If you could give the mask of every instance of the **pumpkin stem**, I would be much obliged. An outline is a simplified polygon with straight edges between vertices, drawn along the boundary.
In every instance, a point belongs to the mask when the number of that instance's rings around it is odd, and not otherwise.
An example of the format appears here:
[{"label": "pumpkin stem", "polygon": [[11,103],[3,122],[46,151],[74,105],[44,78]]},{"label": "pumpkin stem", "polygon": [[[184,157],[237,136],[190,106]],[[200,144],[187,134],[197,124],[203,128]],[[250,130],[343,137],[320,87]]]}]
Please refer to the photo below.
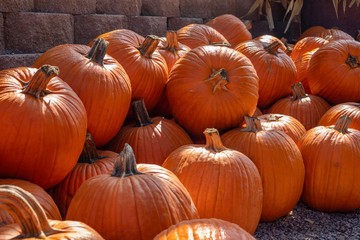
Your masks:
[{"label": "pumpkin stem", "polygon": [[231,44],[226,42],[209,42],[209,45],[218,46],[231,47]]},{"label": "pumpkin stem", "polygon": [[43,209],[33,195],[19,187],[11,185],[0,185],[0,208],[7,210],[9,213],[20,227],[22,232],[21,236],[18,238],[46,238],[46,236],[51,235],[55,233],[61,232],[61,230],[53,229],[50,225]]},{"label": "pumpkin stem", "polygon": [[174,53],[177,53],[175,52],[179,49],[179,45],[177,36],[177,32],[175,31],[167,31],[166,34],[166,47],[162,48]]},{"label": "pumpkin stem", "polygon": [[348,133],[348,128],[352,120],[349,116],[345,115],[341,115],[338,119],[334,127],[334,129],[341,133]]},{"label": "pumpkin stem", "polygon": [[91,134],[88,132],[87,132],[83,150],[79,158],[78,163],[86,163],[90,164],[94,163],[98,160],[106,157],[104,156],[100,156],[98,153],[97,148],[95,144]]},{"label": "pumpkin stem", "polygon": [[133,109],[136,116],[136,125],[137,127],[141,127],[149,125],[153,123],[153,122],[149,116],[149,115],[144,102],[144,99],[140,99],[142,100],[133,101],[132,104]]},{"label": "pumpkin stem", "polygon": [[205,82],[211,82],[212,84],[212,93],[215,93],[216,90],[219,89],[227,90],[226,86],[229,82],[229,78],[228,78],[226,70],[224,68],[220,68],[222,69],[216,71],[215,69],[212,69],[212,72],[208,79],[205,80]]},{"label": "pumpkin stem", "polygon": [[277,121],[282,117],[274,114],[270,114],[267,118],[267,121],[270,122],[275,122]]},{"label": "pumpkin stem", "polygon": [[97,38],[91,48],[87,55],[87,58],[97,63],[102,66],[103,66],[103,61],[106,54],[109,43],[109,42],[104,39],[100,38]]},{"label": "pumpkin stem", "polygon": [[46,90],[47,85],[52,78],[59,75],[59,71],[58,67],[54,66],[46,65],[44,65],[38,69],[32,78],[25,86],[22,92],[33,96],[36,98],[39,98],[44,96],[50,92]]},{"label": "pumpkin stem", "polygon": [[271,54],[276,55],[277,55],[278,51],[278,50],[281,46],[281,43],[277,41],[275,41],[273,42],[264,48],[265,50]]},{"label": "pumpkin stem", "polygon": [[349,54],[348,58],[347,58],[346,62],[350,67],[351,68],[355,68],[360,67],[360,64],[358,59],[357,56],[353,56]]},{"label": "pumpkin stem", "polygon": [[134,175],[143,174],[137,170],[136,161],[136,159],[133,151],[131,147],[128,143],[125,143],[123,150],[120,153],[115,159],[114,166],[114,170],[112,174],[112,176],[117,177],[125,177]]},{"label": "pumpkin stem", "polygon": [[205,128],[207,129],[203,132],[205,135],[206,141],[205,148],[208,150],[216,152],[220,152],[227,149],[227,148],[224,147],[220,137],[220,135],[217,129],[215,128]]},{"label": "pumpkin stem", "polygon": [[304,98],[308,97],[308,96],[305,92],[305,90],[301,82],[297,82],[299,83],[296,83],[291,86],[292,92],[292,99],[293,101]]},{"label": "pumpkin stem", "polygon": [[145,38],[145,39],[142,44],[138,47],[139,52],[140,50],[141,55],[145,57],[146,58],[151,58],[151,57],[153,53],[156,49],[158,45],[160,40],[158,36],[152,35],[147,35]]},{"label": "pumpkin stem", "polygon": [[261,121],[256,117],[244,116],[246,124],[246,127],[242,129],[241,130],[241,131],[246,132],[258,132],[263,130],[261,125]]}]

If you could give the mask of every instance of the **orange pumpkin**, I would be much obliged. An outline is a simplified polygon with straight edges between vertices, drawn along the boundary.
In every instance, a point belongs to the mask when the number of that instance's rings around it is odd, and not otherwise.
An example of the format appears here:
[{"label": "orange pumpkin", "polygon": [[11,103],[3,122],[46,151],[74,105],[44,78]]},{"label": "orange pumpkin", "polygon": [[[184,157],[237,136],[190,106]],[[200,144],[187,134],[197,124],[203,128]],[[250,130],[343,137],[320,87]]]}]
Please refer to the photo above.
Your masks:
[{"label": "orange pumpkin", "polygon": [[153,239],[157,234],[171,226],[183,220],[187,220],[199,218],[196,208],[188,192],[175,175],[166,169],[157,165],[145,164],[136,165],[135,157],[130,145],[125,144],[124,149],[115,161],[114,170],[112,174],[104,174],[96,176],[84,182],[77,191],[69,207],[66,219],[71,219],[83,222],[91,226],[101,234],[106,240],[119,239]]},{"label": "orange pumpkin", "polygon": [[18,178],[30,181],[45,189],[49,188],[59,183],[71,170],[75,165],[81,153],[86,134],[87,124],[86,110],[82,102],[70,86],[58,77],[58,68],[46,65],[38,69],[25,67],[16,68],[0,71],[0,111],[3,115],[0,119],[0,178]]},{"label": "orange pumpkin", "polygon": [[260,41],[264,46],[268,46],[273,43],[276,42],[280,44],[279,49],[283,50],[283,51],[289,55],[290,49],[285,44],[282,40],[272,35],[264,34],[266,35],[261,35],[253,39]]},{"label": "orange pumpkin", "polygon": [[67,44],[59,45],[48,50],[39,57],[33,64],[34,67],[39,67],[45,64],[50,64],[59,67],[60,71],[59,77],[69,84],[82,101],[87,112],[88,122],[88,130],[92,135],[97,146],[102,146],[112,138],[122,126],[130,106],[131,92],[130,80],[124,69],[114,58],[107,54],[108,43],[104,39],[98,38],[93,44],[91,48],[85,45],[75,44]]},{"label": "orange pumpkin", "polygon": [[352,120],[348,127],[360,130],[360,103],[352,102],[347,102],[345,103],[341,103],[336,105],[332,107],[323,115],[319,121],[318,125],[325,126],[335,125],[336,121],[338,120],[341,115],[345,115],[351,118]]},{"label": "orange pumpkin", "polygon": [[305,53],[296,59],[295,64],[297,72],[296,75],[296,81],[297,83],[301,82],[305,90],[305,92],[311,94],[311,90],[309,86],[307,78],[308,72],[308,67],[310,60],[313,55],[318,49],[319,48],[315,48],[315,49]]},{"label": "orange pumpkin", "polygon": [[327,29],[322,26],[315,25],[315,26],[310,27],[307,29],[299,36],[298,41],[299,41],[304,38],[309,37],[320,37],[322,32],[327,31],[325,30]]},{"label": "orange pumpkin", "polygon": [[264,194],[263,197],[263,207],[261,216],[261,220],[266,221],[273,221],[288,214],[296,205],[300,198],[303,186],[305,172],[301,154],[294,140],[282,131],[272,130],[263,130],[260,122],[257,118],[245,116],[247,128],[236,128],[224,133],[221,137],[223,144],[229,148],[240,151],[250,158],[255,164],[261,176]]},{"label": "orange pumpkin", "polygon": [[202,219],[186,220],[172,226],[158,234],[153,240],[164,240],[187,239],[207,240],[210,239],[223,239],[234,240],[232,239],[241,240],[256,240],[253,236],[243,229],[236,224],[230,222],[214,218],[209,219]]},{"label": "orange pumpkin", "polygon": [[11,224],[0,227],[0,239],[52,239],[56,240],[67,239],[78,239],[101,240],[103,239],[97,232],[85,224],[74,221],[70,221],[48,220],[43,209],[32,194],[20,188],[13,185],[0,185],[0,209],[5,210],[16,219],[16,224]]},{"label": "orange pumpkin", "polygon": [[306,37],[296,42],[290,56],[293,61],[296,62],[298,58],[300,58],[304,54],[307,52],[311,51],[320,47],[328,43],[329,41],[323,38],[319,37]]},{"label": "orange pumpkin", "polygon": [[235,50],[227,47],[215,46],[208,45],[196,48],[191,50],[183,57],[178,60],[171,71],[167,85],[167,96],[173,112],[174,119],[194,138],[199,139],[203,139],[203,132],[205,128],[212,127],[217,128],[220,132],[239,125],[242,121],[244,115],[252,115],[255,111],[258,98],[258,77],[254,68],[249,59]]},{"label": "orange pumpkin", "polygon": [[342,115],[337,121],[335,125],[327,126],[319,126],[309,130],[303,138],[298,143],[299,148],[303,156],[305,167],[305,182],[302,197],[302,201],[309,206],[317,210],[329,212],[350,211],[360,208],[360,182],[357,180],[360,173],[360,131],[352,128],[348,128],[351,120],[348,116]]},{"label": "orange pumpkin", "polygon": [[206,139],[206,144],[192,144],[183,146],[173,151],[166,159],[163,166],[175,173],[175,174],[188,190],[197,208],[201,218],[218,218],[235,223],[250,233],[254,233],[259,222],[262,209],[263,196],[263,192],[260,174],[252,161],[246,156],[238,151],[227,148],[222,144],[218,131],[212,128],[207,128],[204,132]]}]

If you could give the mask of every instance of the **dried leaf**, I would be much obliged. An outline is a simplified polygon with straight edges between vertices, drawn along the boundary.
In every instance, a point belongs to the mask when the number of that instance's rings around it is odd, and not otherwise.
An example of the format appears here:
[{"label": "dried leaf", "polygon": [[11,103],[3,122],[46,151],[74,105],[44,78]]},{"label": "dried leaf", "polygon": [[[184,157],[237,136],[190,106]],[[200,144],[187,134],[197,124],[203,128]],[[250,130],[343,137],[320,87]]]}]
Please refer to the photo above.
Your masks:
[{"label": "dried leaf", "polygon": [[337,19],[338,17],[338,10],[339,0],[332,0],[336,15]]},{"label": "dried leaf", "polygon": [[294,2],[294,7],[293,7],[291,15],[289,19],[286,27],[284,33],[286,33],[288,29],[289,28],[292,21],[295,16],[300,14],[303,4],[303,0],[296,0],[295,4]]},{"label": "dried leaf", "polygon": [[265,7],[266,11],[266,15],[269,26],[270,31],[274,29],[275,28],[273,19],[272,15],[271,6],[269,0],[266,0],[266,5]]},{"label": "dried leaf", "polygon": [[287,9],[288,5],[288,0],[281,0],[281,3],[284,8]]},{"label": "dried leaf", "polygon": [[[263,5],[263,1],[265,0],[258,0],[254,1],[254,2],[252,6],[251,6],[249,10],[243,17],[245,17],[251,14],[258,8]],[[261,12],[261,7],[260,10]]]},{"label": "dried leaf", "polygon": [[287,15],[291,10],[292,12],[292,10],[294,6],[294,0],[291,0],[289,4],[285,14],[283,20],[284,21]]},{"label": "dried leaf", "polygon": [[343,0],[343,10],[345,16],[346,7],[347,3],[347,0]]}]

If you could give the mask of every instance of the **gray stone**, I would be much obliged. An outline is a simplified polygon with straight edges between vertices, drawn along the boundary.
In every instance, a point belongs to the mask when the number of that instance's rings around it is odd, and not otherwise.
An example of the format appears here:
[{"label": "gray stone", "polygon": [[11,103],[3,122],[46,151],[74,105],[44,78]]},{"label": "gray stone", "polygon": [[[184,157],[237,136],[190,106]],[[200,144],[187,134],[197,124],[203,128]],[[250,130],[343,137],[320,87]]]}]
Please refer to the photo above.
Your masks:
[{"label": "gray stone", "polygon": [[141,11],[143,16],[157,16],[176,17],[180,17],[180,0],[170,0],[172,1],[166,0],[142,0],[142,11]]},{"label": "gray stone", "polygon": [[34,0],[1,0],[0,3],[0,12],[10,12],[27,11],[33,11],[34,9]]},{"label": "gray stone", "polygon": [[1,70],[18,67],[31,67],[33,63],[40,55],[41,54],[7,54],[5,55],[0,55],[0,70]]},{"label": "gray stone", "polygon": [[91,15],[81,15],[75,16],[74,27],[75,39],[75,43],[82,44],[88,44],[92,40],[98,36],[104,33],[117,29],[128,28],[128,18],[124,15],[102,15],[95,14]]},{"label": "gray stone", "polygon": [[34,0],[35,10],[39,12],[63,13],[78,14],[84,14],[95,13],[96,11],[96,0],[42,0]]},{"label": "gray stone", "polygon": [[129,29],[145,37],[147,35],[151,35],[149,34],[156,35],[162,37],[166,35],[167,25],[167,19],[166,17],[146,16],[131,16],[133,17],[129,17]]},{"label": "gray stone", "polygon": [[72,43],[74,42],[73,20],[73,16],[69,14],[56,14],[44,13],[22,12],[10,13],[6,14],[4,26],[4,31],[6,38],[6,51],[13,53],[38,53],[43,52],[59,44]]},{"label": "gray stone", "polygon": [[191,0],[180,0],[180,9],[181,17],[187,17],[194,18],[192,17],[199,18],[208,18],[212,17],[212,10],[211,6],[212,2],[211,0],[195,0],[197,1]]},{"label": "gray stone", "polygon": [[129,16],[139,16],[141,13],[142,1],[140,0],[98,0],[96,4],[96,9],[97,13],[112,14],[117,14]]},{"label": "gray stone", "polygon": [[5,45],[4,30],[4,22],[3,15],[4,14],[0,13],[0,54],[4,54],[5,52]]},{"label": "gray stone", "polygon": [[177,31],[179,29],[189,24],[195,23],[200,24],[204,23],[202,18],[168,18],[168,30],[173,30]]}]

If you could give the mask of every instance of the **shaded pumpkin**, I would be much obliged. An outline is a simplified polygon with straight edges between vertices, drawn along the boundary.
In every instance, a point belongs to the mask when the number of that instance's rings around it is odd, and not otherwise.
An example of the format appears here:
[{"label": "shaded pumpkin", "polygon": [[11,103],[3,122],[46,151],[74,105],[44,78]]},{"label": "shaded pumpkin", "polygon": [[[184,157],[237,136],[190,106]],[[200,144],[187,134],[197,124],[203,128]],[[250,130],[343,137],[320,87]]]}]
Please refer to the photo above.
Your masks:
[{"label": "shaded pumpkin", "polygon": [[360,168],[360,131],[348,127],[352,119],[344,115],[339,117],[335,125],[327,126],[319,126],[309,130],[305,135],[298,143],[298,145],[303,157],[305,166],[305,181],[302,196],[302,201],[310,207],[320,211],[332,212],[345,211],[352,211],[360,207],[360,183],[358,179]]},{"label": "shaded pumpkin", "polygon": [[245,116],[247,128],[235,128],[224,133],[221,138],[225,146],[243,153],[251,159],[255,164],[262,178],[263,192],[263,207],[261,217],[261,221],[273,221],[288,214],[296,205],[300,198],[303,186],[305,172],[301,154],[296,144],[292,138],[288,136],[285,132],[276,130],[266,130],[262,129],[260,120],[254,117]]},{"label": "shaded pumpkin", "polygon": [[305,92],[311,94],[311,90],[309,86],[307,78],[308,72],[308,67],[310,60],[313,55],[318,49],[319,48],[315,48],[315,49],[305,53],[296,59],[295,64],[297,72],[296,75],[296,81],[297,83],[301,82],[305,90]]},{"label": "shaded pumpkin", "polygon": [[92,137],[90,133],[88,133],[85,141],[83,150],[76,165],[70,172],[61,182],[51,189],[51,195],[58,206],[60,211],[63,218],[65,218],[67,210],[74,195],[83,182],[92,177],[102,174],[110,174],[114,167],[114,160],[118,155],[118,153],[107,150],[98,150]]},{"label": "shaded pumpkin", "polygon": [[48,220],[44,211],[40,204],[32,194],[19,187],[12,185],[0,185],[0,210],[6,210],[16,221],[16,223],[0,227],[0,239],[55,239],[53,240],[62,239],[78,239],[101,240],[103,239],[95,230],[83,223],[75,221]]},{"label": "shaded pumpkin", "polygon": [[44,64],[40,69],[25,67],[14,68],[0,71],[0,111],[2,115],[0,122],[1,129],[0,138],[0,178],[18,178],[30,181],[45,189],[49,188],[59,183],[71,170],[75,165],[81,153],[86,134],[87,124],[87,117],[85,108],[82,102],[70,86],[58,77],[58,68]]},{"label": "shaded pumpkin", "polygon": [[276,102],[268,109],[268,113],[282,114],[291,116],[300,121],[305,128],[307,130],[316,126],[323,115],[331,106],[322,98],[318,96],[310,94],[306,94],[304,88],[300,82],[292,85],[292,95],[293,96],[281,99]]},{"label": "shaded pumpkin", "polygon": [[291,59],[295,62],[307,52],[311,51],[320,47],[328,43],[329,41],[323,38],[319,37],[306,37],[296,42],[292,51],[291,56],[290,54]]},{"label": "shaded pumpkin", "polygon": [[360,103],[352,102],[348,102],[344,103],[341,103],[331,107],[321,118],[319,121],[318,125],[325,126],[335,125],[340,116],[345,115],[351,118],[351,122],[348,127],[351,128],[355,129],[360,130]]},{"label": "shaded pumpkin", "polygon": [[203,139],[203,132],[205,128],[212,127],[216,128],[221,132],[233,127],[238,126],[242,121],[244,115],[251,115],[255,112],[258,99],[258,77],[254,68],[249,59],[242,54],[233,49],[226,47],[208,45],[196,48],[188,52],[185,56],[178,60],[171,71],[167,85],[167,96],[173,112],[174,119],[190,134],[193,139]]},{"label": "shaded pumpkin", "polygon": [[307,80],[312,94],[322,97],[333,105],[345,102],[360,102],[360,42],[353,40],[339,40],[337,41],[332,41],[318,49],[311,58],[308,67]]},{"label": "shaded pumpkin", "polygon": [[172,226],[155,236],[154,240],[163,240],[186,239],[195,239],[199,240],[218,239],[226,239],[233,240],[231,239],[244,240],[255,240],[255,238],[249,233],[240,227],[236,224],[230,222],[214,218],[209,219],[202,219],[186,220]]},{"label": "shaded pumpkin", "polygon": [[192,144],[183,146],[173,151],[166,159],[163,166],[175,173],[175,174],[184,185],[189,192],[197,208],[201,218],[217,218],[235,223],[250,233],[254,233],[259,223],[262,209],[263,196],[263,192],[260,174],[252,161],[245,155],[235,150],[227,148],[222,144],[218,131],[213,128],[209,128],[204,131],[206,139],[206,144]]},{"label": "shaded pumpkin", "polygon": [[186,131],[173,120],[164,118],[159,116],[150,118],[143,100],[139,100],[132,103],[134,114],[136,118],[135,124],[134,122],[129,123],[123,127],[107,146],[107,149],[117,152],[121,151],[126,143],[130,144],[130,146],[134,146],[133,149],[135,155],[138,163],[145,163],[161,165],[169,154],[174,150],[184,145],[193,143]]},{"label": "shaded pumpkin", "polygon": [[309,37],[320,37],[323,32],[326,31],[326,28],[322,26],[316,25],[311,27],[310,27],[304,31],[302,33],[299,37],[298,40],[299,41],[304,38]]},{"label": "shaded pumpkin", "polygon": [[175,175],[166,169],[160,166],[151,164],[136,164],[136,160],[134,154],[130,145],[126,144],[123,150],[115,161],[113,173],[99,175],[85,181],[80,187],[76,193],[69,207],[66,219],[70,219],[84,222],[95,229],[107,240],[116,239],[153,239],[157,234],[171,226],[181,221],[199,218],[196,208],[188,192]]},{"label": "shaded pumpkin", "polygon": [[124,69],[114,58],[107,54],[108,43],[104,39],[98,38],[93,43],[91,48],[85,45],[77,44],[64,44],[56,46],[48,50],[39,57],[33,64],[34,67],[39,67],[45,64],[50,64],[59,67],[60,72],[59,77],[69,84],[82,101],[87,112],[88,124],[88,130],[92,135],[97,146],[102,146],[112,138],[122,126],[130,106],[131,92],[130,80]]}]

